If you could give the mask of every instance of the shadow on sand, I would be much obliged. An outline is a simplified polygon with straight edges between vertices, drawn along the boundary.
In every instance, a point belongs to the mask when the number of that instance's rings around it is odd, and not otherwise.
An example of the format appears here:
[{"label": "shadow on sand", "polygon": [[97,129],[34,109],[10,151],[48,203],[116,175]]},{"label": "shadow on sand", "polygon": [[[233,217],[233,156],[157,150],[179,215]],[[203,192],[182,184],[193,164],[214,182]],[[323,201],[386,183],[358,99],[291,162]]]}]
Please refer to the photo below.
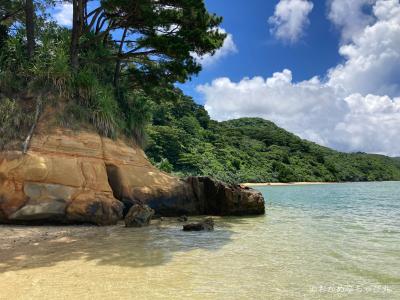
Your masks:
[{"label": "shadow on sand", "polygon": [[[126,228],[121,225],[106,227],[68,227],[68,234],[55,235],[47,239],[43,237],[37,241],[28,241],[22,245],[15,245],[10,249],[0,250],[0,273],[25,269],[46,267],[50,267],[62,262],[76,260],[82,260],[88,262],[94,262],[99,265],[111,265],[135,268],[162,265],[170,261],[176,253],[185,252],[201,249],[207,251],[216,251],[230,242],[234,234],[233,225],[248,223],[246,218],[217,218],[216,223],[216,230],[211,232],[182,232],[182,224],[174,222],[161,222],[146,228]],[[36,227],[35,229],[43,232],[44,236],[49,227]],[[50,231],[57,232],[58,227],[52,227]]]}]

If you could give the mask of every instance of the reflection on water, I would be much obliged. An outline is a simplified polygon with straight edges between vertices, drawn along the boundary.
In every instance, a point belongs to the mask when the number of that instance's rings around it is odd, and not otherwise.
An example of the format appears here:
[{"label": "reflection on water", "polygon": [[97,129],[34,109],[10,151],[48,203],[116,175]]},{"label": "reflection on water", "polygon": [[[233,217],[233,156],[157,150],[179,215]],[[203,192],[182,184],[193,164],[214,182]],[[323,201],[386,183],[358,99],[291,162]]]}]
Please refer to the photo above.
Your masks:
[{"label": "reflection on water", "polygon": [[215,232],[188,233],[181,231],[181,226],[177,222],[167,221],[142,229],[129,229],[119,226],[101,228],[93,227],[67,237],[53,238],[38,243],[0,251],[0,299],[239,299],[400,299],[400,199],[396,198],[400,191],[400,183],[383,183],[379,184],[362,184],[261,188],[266,197],[268,207],[266,216],[247,218],[217,218]]}]

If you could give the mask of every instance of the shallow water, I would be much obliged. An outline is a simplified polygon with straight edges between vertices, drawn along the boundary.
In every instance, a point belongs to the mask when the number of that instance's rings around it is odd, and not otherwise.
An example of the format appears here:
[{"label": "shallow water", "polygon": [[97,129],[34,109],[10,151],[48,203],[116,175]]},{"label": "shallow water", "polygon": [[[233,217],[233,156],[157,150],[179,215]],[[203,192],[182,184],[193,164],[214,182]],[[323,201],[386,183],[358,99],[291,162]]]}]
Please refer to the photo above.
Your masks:
[{"label": "shallow water", "polygon": [[277,187],[265,187],[259,188],[265,195],[267,206],[267,216],[248,218],[217,218],[215,232],[188,233],[181,231],[181,224],[171,221],[157,222],[149,228],[139,229],[127,229],[122,226],[100,228],[92,227],[87,229],[88,234],[77,234],[67,237],[54,238],[7,249],[0,250],[0,299],[240,299],[400,299],[400,183],[389,182]]}]

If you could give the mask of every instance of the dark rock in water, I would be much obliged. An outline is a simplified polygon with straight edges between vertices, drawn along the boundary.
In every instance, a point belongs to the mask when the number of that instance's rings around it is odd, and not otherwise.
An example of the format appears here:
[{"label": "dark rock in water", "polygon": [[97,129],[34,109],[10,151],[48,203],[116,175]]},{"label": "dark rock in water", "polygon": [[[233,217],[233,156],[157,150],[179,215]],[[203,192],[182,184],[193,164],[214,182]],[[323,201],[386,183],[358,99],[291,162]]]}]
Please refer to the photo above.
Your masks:
[{"label": "dark rock in water", "polygon": [[208,218],[203,221],[198,223],[193,223],[187,224],[183,226],[183,231],[201,231],[205,230],[210,231],[214,230],[214,222],[212,218]]},{"label": "dark rock in water", "polygon": [[207,218],[203,221],[203,225],[205,229],[206,230],[210,231],[214,230],[214,220],[211,218]]},{"label": "dark rock in water", "polygon": [[188,217],[184,215],[178,218],[179,223],[180,222],[187,222],[188,221]]},{"label": "dark rock in water", "polygon": [[183,225],[183,231],[200,231],[205,230],[205,229],[202,223],[191,223],[189,224]]},{"label": "dark rock in water", "polygon": [[150,223],[151,219],[154,214],[154,210],[147,206],[148,205],[144,205],[134,204],[130,209],[128,213],[125,217],[125,223],[126,227],[141,227],[148,226]]}]

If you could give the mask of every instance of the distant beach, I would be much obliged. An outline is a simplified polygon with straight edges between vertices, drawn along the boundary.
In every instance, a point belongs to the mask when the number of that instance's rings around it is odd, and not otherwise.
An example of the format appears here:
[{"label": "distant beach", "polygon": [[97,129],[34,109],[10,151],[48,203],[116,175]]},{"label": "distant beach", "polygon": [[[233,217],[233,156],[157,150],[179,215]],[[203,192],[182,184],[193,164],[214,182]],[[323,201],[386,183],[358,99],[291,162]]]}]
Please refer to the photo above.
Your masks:
[{"label": "distant beach", "polygon": [[316,185],[333,184],[338,182],[296,182],[286,183],[276,182],[274,183],[243,183],[240,185],[247,186],[287,186],[304,185]]}]

